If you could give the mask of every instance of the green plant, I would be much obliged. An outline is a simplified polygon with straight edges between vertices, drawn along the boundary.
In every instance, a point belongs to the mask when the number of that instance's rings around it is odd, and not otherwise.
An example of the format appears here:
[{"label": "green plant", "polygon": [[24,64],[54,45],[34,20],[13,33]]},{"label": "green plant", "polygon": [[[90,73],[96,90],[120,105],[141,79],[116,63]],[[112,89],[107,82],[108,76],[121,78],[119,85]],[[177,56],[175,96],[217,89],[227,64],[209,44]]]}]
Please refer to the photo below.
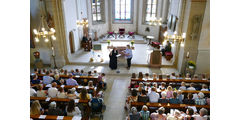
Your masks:
[{"label": "green plant", "polygon": [[188,61],[188,65],[191,66],[196,67],[196,63],[192,61]]},{"label": "green plant", "polygon": [[107,42],[109,45],[111,41],[109,40],[107,40]]},{"label": "green plant", "polygon": [[134,44],[134,40],[132,40],[131,43],[132,46]]}]

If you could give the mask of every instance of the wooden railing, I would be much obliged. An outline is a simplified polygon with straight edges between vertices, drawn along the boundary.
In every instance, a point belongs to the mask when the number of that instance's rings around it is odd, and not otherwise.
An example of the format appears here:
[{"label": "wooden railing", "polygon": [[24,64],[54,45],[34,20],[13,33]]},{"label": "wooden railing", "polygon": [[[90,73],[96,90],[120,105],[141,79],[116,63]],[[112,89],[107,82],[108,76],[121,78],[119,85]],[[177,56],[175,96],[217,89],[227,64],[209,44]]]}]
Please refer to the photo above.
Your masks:
[{"label": "wooden railing", "polygon": [[146,80],[137,78],[131,78],[131,83],[132,81],[141,82],[175,82],[179,83],[183,82],[190,83],[204,83],[208,84],[211,82],[208,80],[192,80],[178,79],[155,79],[157,80],[150,79]]}]

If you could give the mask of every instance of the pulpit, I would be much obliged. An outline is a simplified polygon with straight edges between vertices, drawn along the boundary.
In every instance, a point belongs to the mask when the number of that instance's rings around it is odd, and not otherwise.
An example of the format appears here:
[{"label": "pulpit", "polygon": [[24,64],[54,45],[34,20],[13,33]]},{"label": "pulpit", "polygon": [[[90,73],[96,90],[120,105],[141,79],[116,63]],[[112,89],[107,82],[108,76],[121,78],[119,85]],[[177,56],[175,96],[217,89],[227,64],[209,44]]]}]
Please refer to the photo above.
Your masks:
[{"label": "pulpit", "polygon": [[162,59],[162,55],[160,50],[154,50],[150,55],[150,67],[161,67]]}]

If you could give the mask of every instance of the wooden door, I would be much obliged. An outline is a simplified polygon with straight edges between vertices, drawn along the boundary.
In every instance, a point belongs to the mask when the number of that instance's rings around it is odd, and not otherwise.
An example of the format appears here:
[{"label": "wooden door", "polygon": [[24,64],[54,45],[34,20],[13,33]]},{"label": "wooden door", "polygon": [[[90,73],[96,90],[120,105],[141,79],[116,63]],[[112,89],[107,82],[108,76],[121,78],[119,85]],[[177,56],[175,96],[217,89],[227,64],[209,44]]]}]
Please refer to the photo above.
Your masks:
[{"label": "wooden door", "polygon": [[74,46],[73,41],[74,39],[73,32],[72,30],[69,34],[69,41],[71,53],[74,53]]}]

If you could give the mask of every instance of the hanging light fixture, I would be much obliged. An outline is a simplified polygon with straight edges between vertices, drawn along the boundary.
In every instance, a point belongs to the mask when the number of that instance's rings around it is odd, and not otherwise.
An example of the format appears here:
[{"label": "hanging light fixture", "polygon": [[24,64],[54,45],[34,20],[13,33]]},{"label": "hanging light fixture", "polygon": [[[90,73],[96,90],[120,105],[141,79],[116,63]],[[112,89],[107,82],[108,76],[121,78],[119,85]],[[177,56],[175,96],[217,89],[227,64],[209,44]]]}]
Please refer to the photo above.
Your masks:
[{"label": "hanging light fixture", "polygon": [[79,20],[76,21],[77,27],[83,26],[84,27],[88,27],[88,22],[87,18],[83,18],[81,21]]},{"label": "hanging light fixture", "polygon": [[53,39],[51,40],[56,40],[55,33],[55,29],[53,28],[49,28],[46,22],[46,18],[45,20],[46,17],[44,13],[43,12],[43,6],[44,8],[43,4],[43,0],[40,0],[40,5],[39,3],[41,16],[41,21],[38,29],[33,29],[33,32],[35,36],[35,42],[39,42],[41,40],[39,39],[44,39],[45,42],[48,42],[50,37]]},{"label": "hanging light fixture", "polygon": [[157,19],[156,17],[152,17],[149,22],[149,25],[154,25],[155,26],[160,25],[158,26],[162,25],[162,18]]},{"label": "hanging light fixture", "polygon": [[163,41],[168,41],[166,40],[173,42],[173,43],[177,41],[178,42],[180,42],[182,47],[184,46],[184,40],[186,37],[186,33],[182,33],[182,35],[177,35],[177,34],[176,30],[173,34],[174,35],[169,35],[167,31],[164,33],[164,38],[165,40]]},{"label": "hanging light fixture", "polygon": [[39,26],[38,29],[33,29],[33,31],[35,38],[35,42],[40,42],[40,40],[44,40],[44,42],[48,43],[50,41],[52,53],[52,55],[54,62],[54,68],[57,68],[55,59],[55,55],[54,48],[52,40],[56,41],[54,40],[56,40],[55,33],[56,32],[54,28],[49,28],[47,24],[46,17],[46,16],[43,11],[44,11],[44,5],[43,0],[39,0],[40,2],[39,4],[41,16],[41,21]]}]

